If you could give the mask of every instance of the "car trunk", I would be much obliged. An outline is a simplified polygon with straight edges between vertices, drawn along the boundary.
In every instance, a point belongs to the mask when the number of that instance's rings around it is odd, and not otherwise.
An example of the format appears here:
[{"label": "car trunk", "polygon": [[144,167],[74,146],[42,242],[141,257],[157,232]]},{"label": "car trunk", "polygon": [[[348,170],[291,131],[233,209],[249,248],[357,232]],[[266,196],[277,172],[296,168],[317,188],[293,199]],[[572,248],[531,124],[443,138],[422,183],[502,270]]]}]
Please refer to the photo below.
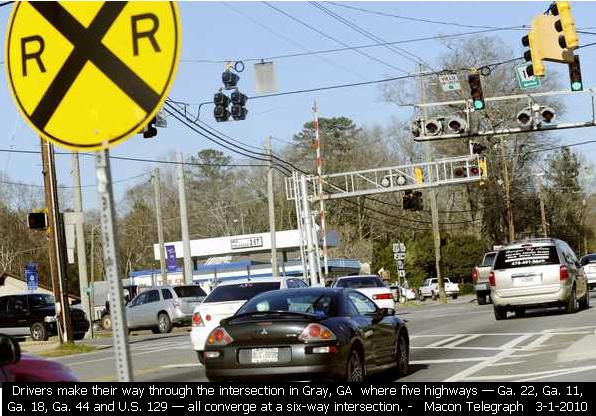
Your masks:
[{"label": "car trunk", "polygon": [[184,298],[178,298],[180,302],[179,304],[180,304],[179,308],[184,314],[191,315],[193,314],[194,310],[198,304],[200,304],[204,297],[186,297]]},{"label": "car trunk", "polygon": [[542,265],[544,266],[521,267],[495,271],[495,277],[496,289],[499,295],[504,297],[530,295],[547,294],[557,292],[560,288],[560,265]]},{"label": "car trunk", "polygon": [[201,315],[203,322],[207,325],[214,323],[218,324],[221,320],[229,317],[235,314],[236,312],[246,301],[242,300],[240,301],[221,302],[207,303],[203,303],[199,306],[199,310],[198,310]]}]

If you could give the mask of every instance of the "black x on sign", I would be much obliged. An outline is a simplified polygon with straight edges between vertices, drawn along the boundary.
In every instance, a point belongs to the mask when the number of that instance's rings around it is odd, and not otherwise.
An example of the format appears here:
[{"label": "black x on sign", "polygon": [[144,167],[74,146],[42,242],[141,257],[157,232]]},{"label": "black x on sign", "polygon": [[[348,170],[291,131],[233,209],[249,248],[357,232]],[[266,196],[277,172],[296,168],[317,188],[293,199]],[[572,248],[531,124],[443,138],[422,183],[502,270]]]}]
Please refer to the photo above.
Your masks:
[{"label": "black x on sign", "polygon": [[79,150],[92,150],[115,144],[140,131],[153,118],[165,99],[173,81],[179,59],[180,41],[180,26],[177,5],[172,2],[116,2],[16,2],[12,13],[7,36],[6,57],[9,84],[18,108],[29,123],[42,137],[64,147]]}]

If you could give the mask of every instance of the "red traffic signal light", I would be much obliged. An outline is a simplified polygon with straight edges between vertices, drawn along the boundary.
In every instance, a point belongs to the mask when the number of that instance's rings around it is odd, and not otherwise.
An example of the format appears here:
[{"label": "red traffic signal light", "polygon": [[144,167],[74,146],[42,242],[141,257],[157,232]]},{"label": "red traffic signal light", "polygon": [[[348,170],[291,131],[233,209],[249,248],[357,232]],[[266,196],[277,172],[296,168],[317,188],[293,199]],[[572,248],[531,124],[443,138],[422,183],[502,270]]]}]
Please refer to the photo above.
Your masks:
[{"label": "red traffic signal light", "polygon": [[27,214],[27,224],[29,229],[35,230],[39,230],[43,231],[48,229],[48,220],[46,212],[32,212]]}]

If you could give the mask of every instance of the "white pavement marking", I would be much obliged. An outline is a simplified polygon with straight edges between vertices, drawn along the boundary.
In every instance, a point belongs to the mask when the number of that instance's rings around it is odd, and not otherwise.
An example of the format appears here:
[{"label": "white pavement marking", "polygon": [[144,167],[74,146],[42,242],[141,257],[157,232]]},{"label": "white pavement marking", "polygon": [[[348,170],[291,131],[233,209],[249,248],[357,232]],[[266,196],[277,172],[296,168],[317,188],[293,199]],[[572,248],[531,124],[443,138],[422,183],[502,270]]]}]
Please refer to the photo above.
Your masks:
[{"label": "white pavement marking", "polygon": [[433,359],[427,360],[413,360],[409,363],[415,365],[428,364],[447,364],[454,363],[471,362],[475,362],[482,361],[486,360],[486,357],[469,357],[467,358],[441,359],[431,360]]},{"label": "white pavement marking", "polygon": [[[491,367],[507,366],[511,365],[524,363],[526,361],[508,361],[506,362],[499,363],[495,363],[488,365]],[[517,355],[513,355],[510,357],[518,357]]]},{"label": "white pavement marking", "polygon": [[465,343],[473,340],[480,337],[482,335],[478,334],[473,334],[456,341],[443,346],[443,348],[453,348]]},{"label": "white pavement marking", "polygon": [[171,368],[184,368],[199,367],[203,367],[198,363],[183,363],[179,364],[175,364],[163,365],[159,367],[164,369]]},{"label": "white pavement marking", "polygon": [[449,343],[458,339],[462,337],[462,335],[457,335],[449,337],[446,339],[442,339],[433,343],[432,343],[428,345],[424,347],[426,348],[432,348],[441,346],[446,343]]},{"label": "white pavement marking", "polygon": [[532,335],[523,335],[514,339],[501,347],[504,350],[493,356],[489,357],[485,360],[462,371],[452,376],[445,380],[445,382],[462,381],[467,378],[472,374],[478,372],[492,364],[497,362],[502,359],[508,357],[516,351],[514,348],[521,343],[532,337]]},{"label": "white pavement marking", "polygon": [[463,350],[469,350],[490,351],[497,351],[502,350],[505,348],[503,347],[453,347],[449,348],[441,346],[435,347],[429,347],[420,346],[416,347],[410,347],[410,349],[428,349],[437,350],[442,349]]},{"label": "white pavement marking", "polygon": [[523,347],[522,346],[522,350],[530,350],[539,349],[544,343],[555,335],[557,335],[554,333],[545,333],[533,341]]},{"label": "white pavement marking", "polygon": [[[565,369],[551,370],[537,372],[518,374],[496,375],[466,377],[465,381],[475,381],[498,380],[510,380],[520,382],[526,382],[550,377],[570,374],[592,370],[596,370],[596,365],[586,366]],[[524,377],[526,378],[519,378]]]}]

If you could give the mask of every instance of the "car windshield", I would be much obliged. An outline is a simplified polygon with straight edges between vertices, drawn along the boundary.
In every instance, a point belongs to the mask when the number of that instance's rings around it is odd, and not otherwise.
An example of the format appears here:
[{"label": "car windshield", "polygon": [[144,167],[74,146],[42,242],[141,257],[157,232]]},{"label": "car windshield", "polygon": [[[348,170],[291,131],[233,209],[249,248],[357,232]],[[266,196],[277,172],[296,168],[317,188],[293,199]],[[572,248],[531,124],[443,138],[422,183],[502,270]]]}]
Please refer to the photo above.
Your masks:
[{"label": "car windshield", "polygon": [[207,297],[203,302],[208,303],[232,301],[244,301],[250,299],[258,294],[268,291],[280,289],[280,282],[243,282],[245,283],[223,285],[217,286]]},{"label": "car windshield", "polygon": [[495,259],[496,253],[489,253],[485,255],[484,260],[481,266],[482,267],[492,267],[493,264]]},{"label": "car windshield", "polygon": [[182,298],[199,297],[205,297],[206,293],[198,286],[179,286],[173,288],[174,292],[176,293],[178,297]]},{"label": "car windshield", "polygon": [[374,276],[362,276],[358,277],[343,278],[338,280],[335,286],[341,288],[350,288],[354,289],[365,288],[386,287],[385,286],[382,281],[378,278]]},{"label": "car windshield", "polygon": [[321,318],[330,316],[333,309],[333,296],[330,294],[322,294],[317,291],[310,293],[306,293],[303,291],[290,291],[278,291],[261,295],[252,299],[239,309],[238,314],[274,311],[279,312],[291,312],[311,314]]},{"label": "car windshield", "polygon": [[513,268],[558,264],[559,262],[557,251],[555,246],[535,246],[529,245],[529,246],[518,248],[513,248],[500,251],[499,252],[495,261],[494,268],[497,270]]},{"label": "car windshield", "polygon": [[585,256],[581,258],[580,263],[583,266],[589,263],[596,263],[596,253],[592,254],[590,254]]},{"label": "car windshield", "polygon": [[50,295],[45,295],[40,294],[36,295],[30,295],[28,298],[29,305],[30,309],[37,309],[49,306],[53,306],[54,304],[54,298]]}]

